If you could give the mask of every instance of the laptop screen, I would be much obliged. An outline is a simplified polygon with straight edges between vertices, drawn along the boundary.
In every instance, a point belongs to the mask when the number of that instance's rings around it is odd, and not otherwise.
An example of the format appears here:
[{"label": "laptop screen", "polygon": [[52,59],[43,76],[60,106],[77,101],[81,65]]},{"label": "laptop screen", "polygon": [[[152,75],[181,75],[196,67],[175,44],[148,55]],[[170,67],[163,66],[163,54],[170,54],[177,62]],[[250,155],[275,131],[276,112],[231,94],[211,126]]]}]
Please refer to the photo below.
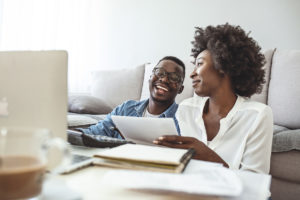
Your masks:
[{"label": "laptop screen", "polygon": [[15,127],[45,128],[50,129],[53,135],[62,138],[66,141],[67,115],[67,60],[68,56],[66,51],[12,51],[8,52],[0,52],[0,127],[6,126]]}]

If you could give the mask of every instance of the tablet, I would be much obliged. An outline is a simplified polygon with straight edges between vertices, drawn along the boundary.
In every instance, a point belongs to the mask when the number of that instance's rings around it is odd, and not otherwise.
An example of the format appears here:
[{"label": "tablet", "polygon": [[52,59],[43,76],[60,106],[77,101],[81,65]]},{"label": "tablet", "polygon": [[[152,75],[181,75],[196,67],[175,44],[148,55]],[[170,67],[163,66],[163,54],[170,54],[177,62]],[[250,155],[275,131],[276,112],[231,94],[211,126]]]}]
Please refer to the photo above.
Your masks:
[{"label": "tablet", "polygon": [[114,115],[111,116],[114,123],[121,133],[125,139],[131,141],[135,143],[140,144],[154,145],[152,141],[163,135],[178,135],[176,128],[175,123],[173,118],[160,118],[142,117],[122,116],[118,116]]}]

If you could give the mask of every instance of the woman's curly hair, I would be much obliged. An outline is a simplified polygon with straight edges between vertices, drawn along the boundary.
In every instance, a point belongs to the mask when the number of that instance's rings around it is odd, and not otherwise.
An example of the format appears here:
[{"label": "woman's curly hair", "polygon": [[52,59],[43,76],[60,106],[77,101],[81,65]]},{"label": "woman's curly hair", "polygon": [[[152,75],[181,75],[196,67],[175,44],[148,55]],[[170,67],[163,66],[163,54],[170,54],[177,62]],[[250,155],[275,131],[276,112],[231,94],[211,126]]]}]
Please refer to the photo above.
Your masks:
[{"label": "woman's curly hair", "polygon": [[207,50],[211,53],[215,69],[222,71],[230,77],[232,87],[235,93],[241,96],[248,97],[252,96],[255,93],[260,93],[262,89],[263,83],[265,83],[265,72],[263,68],[265,61],[265,57],[260,51],[261,49],[255,41],[250,37],[245,32],[240,26],[234,26],[227,24],[215,26],[209,26],[204,29],[197,27],[196,28],[193,44],[192,55],[196,60],[197,57],[202,51]]}]

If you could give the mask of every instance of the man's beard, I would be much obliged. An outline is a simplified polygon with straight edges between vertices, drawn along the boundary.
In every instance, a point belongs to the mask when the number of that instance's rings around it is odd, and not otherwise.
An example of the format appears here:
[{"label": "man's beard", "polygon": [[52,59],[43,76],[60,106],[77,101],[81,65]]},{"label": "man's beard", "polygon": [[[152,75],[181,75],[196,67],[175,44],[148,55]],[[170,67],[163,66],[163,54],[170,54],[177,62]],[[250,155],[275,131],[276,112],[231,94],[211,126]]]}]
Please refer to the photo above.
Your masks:
[{"label": "man's beard", "polygon": [[161,104],[167,104],[171,102],[171,100],[164,100],[156,98],[151,95],[151,97],[153,101],[158,103]]}]

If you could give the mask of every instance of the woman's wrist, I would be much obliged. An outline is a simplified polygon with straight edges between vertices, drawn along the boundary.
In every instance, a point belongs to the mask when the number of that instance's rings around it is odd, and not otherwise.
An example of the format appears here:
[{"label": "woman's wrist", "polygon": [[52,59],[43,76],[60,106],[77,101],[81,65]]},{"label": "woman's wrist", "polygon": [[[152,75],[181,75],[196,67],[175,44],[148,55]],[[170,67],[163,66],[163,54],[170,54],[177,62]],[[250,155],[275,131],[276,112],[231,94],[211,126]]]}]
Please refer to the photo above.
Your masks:
[{"label": "woman's wrist", "polygon": [[203,149],[205,148],[202,148],[198,150],[195,149],[196,153],[193,158],[194,159],[202,160],[206,161],[220,163],[224,165],[222,166],[229,168],[229,165],[215,152],[205,145],[206,147],[204,151]]}]

